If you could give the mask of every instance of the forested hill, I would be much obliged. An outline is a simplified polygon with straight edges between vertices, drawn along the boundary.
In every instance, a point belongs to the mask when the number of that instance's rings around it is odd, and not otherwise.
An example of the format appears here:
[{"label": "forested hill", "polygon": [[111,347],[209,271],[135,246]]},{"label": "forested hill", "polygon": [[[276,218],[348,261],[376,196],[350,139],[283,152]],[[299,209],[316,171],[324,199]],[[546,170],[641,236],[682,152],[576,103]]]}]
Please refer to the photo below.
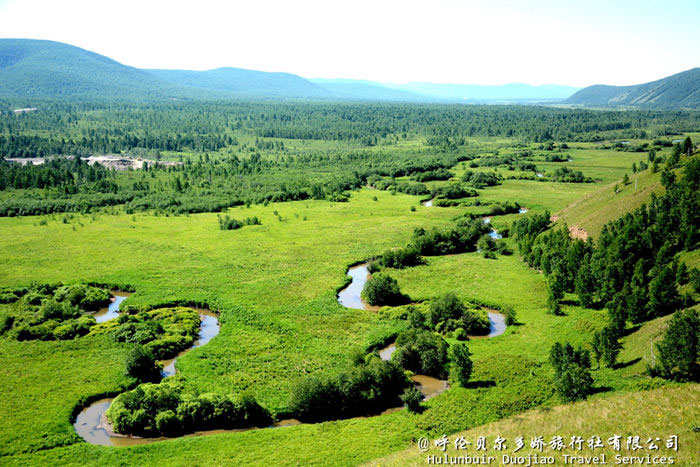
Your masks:
[{"label": "forested hill", "polygon": [[147,72],[121,64],[104,56],[62,43],[50,41],[17,39],[0,39],[0,97],[9,98],[43,98],[89,97],[93,98],[120,97],[159,98],[174,92],[173,86],[159,80]]},{"label": "forested hill", "polygon": [[630,86],[618,86],[596,85],[585,88],[577,92],[564,102],[570,104],[599,107],[622,106],[673,108],[700,108],[700,68],[695,68],[652,82]]},{"label": "forested hill", "polygon": [[[0,98],[14,100],[49,98],[144,100],[184,99],[189,100],[217,99],[258,100],[323,100],[346,101],[444,102],[496,103],[501,102],[559,102],[576,89],[564,86],[533,86],[521,84],[486,86],[415,83],[396,85],[366,81],[309,79],[289,73],[275,73],[233,68],[221,68],[205,71],[175,70],[150,70],[134,68],[81,48],[58,42],[26,39],[0,39]],[[700,108],[700,67],[655,82],[634,86],[619,87],[595,85],[576,92],[565,103],[599,107],[616,106],[633,106],[679,108]]]},{"label": "forested hill", "polygon": [[145,100],[186,99],[284,100],[288,99],[305,100],[423,102],[493,102],[544,101],[559,100],[571,94],[576,89],[563,86],[536,86],[523,85],[479,86],[416,83],[404,85],[393,85],[368,81],[348,80],[308,79],[289,73],[275,73],[235,68],[220,68],[206,71],[137,69],[117,62],[107,57],[63,43],[39,40],[19,39],[0,39],[0,98],[16,100],[43,98],[52,98]]}]

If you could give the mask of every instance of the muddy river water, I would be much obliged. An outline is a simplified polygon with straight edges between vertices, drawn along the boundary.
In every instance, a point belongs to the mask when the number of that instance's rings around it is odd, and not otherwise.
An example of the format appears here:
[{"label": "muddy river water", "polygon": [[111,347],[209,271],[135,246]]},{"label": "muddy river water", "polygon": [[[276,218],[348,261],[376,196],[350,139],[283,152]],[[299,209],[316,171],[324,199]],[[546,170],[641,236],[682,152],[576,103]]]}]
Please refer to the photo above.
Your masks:
[{"label": "muddy river water", "polygon": [[[106,418],[105,414],[114,398],[106,398],[94,402],[80,411],[73,426],[77,433],[86,441],[92,444],[116,446],[124,446],[148,443],[167,438],[146,438],[132,437],[115,434],[112,430]],[[191,349],[204,345],[219,333],[220,328],[217,315],[210,310],[194,308],[198,313],[201,321],[198,339],[194,342],[192,346],[171,359],[160,362],[163,367],[160,375],[167,377],[176,374],[175,361]],[[115,292],[113,301],[108,308],[97,312],[94,316],[98,322],[104,322],[118,317],[120,304],[130,295],[122,292]],[[186,436],[195,436],[220,432],[220,429],[209,432],[198,432]]]}]

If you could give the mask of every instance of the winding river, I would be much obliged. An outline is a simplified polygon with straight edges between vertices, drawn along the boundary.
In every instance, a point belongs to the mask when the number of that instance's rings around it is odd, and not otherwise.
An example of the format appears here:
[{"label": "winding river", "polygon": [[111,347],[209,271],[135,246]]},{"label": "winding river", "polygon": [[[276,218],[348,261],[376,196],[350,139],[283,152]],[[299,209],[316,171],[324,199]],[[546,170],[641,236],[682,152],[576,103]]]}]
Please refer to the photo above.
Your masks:
[{"label": "winding river", "polygon": [[[76,431],[85,441],[91,444],[111,446],[129,446],[155,442],[171,438],[144,438],[121,435],[113,432],[105,414],[114,398],[105,398],[96,401],[81,410],[73,424]],[[378,307],[374,307],[366,303],[360,295],[370,275],[367,263],[362,263],[347,269],[352,282],[338,292],[338,302],[347,308],[377,311]],[[177,371],[175,365],[177,359],[192,349],[206,344],[219,333],[220,327],[217,315],[209,310],[195,308],[200,317],[201,323],[198,339],[190,347],[171,359],[160,362],[163,367],[161,374],[163,378],[175,375]],[[424,375],[415,375],[411,378],[424,395],[424,401],[434,397],[450,388],[447,381]],[[93,315],[98,324],[118,317],[121,303],[132,294],[124,292],[114,292],[112,303],[106,308],[100,310]],[[490,323],[490,333],[485,336],[469,336],[473,338],[489,338],[498,336],[504,333],[506,328],[505,317],[496,310],[487,310]],[[183,436],[200,436],[228,432],[245,431],[259,428],[246,428],[233,430],[212,430],[192,433]],[[390,360],[397,344],[393,343],[379,350],[379,355],[382,360]],[[294,419],[288,419],[276,423],[268,428],[296,425],[302,423]],[[492,228],[489,234],[494,238],[503,238]],[[382,414],[390,413],[401,409],[401,407],[386,409]],[[491,224],[491,216],[483,217],[483,223]],[[425,207],[433,206],[432,199],[423,203]],[[519,213],[525,213],[528,209],[520,208]]]},{"label": "winding river", "polygon": [[[502,235],[497,232],[498,231],[492,228],[488,233],[493,239],[503,239]],[[482,219],[485,224],[490,224],[493,216],[486,216],[482,218]],[[519,214],[523,214],[528,212],[528,209],[524,208],[519,208],[518,213]]]},{"label": "winding river", "polygon": [[[143,438],[120,435],[113,432],[105,414],[114,398],[105,398],[96,401],[81,410],[73,424],[76,431],[84,440],[91,444],[114,446],[125,446],[148,443],[168,438]],[[194,342],[192,346],[171,359],[159,362],[164,366],[161,372],[162,377],[172,376],[176,374],[175,362],[180,357],[192,349],[204,345],[219,333],[220,327],[217,315],[210,310],[194,308],[198,313],[201,321],[198,339]],[[94,315],[98,323],[108,321],[119,316],[119,308],[122,302],[127,299],[130,294],[115,291],[113,300],[108,308],[98,311]],[[241,431],[239,430],[213,430],[211,431],[193,433],[185,436],[195,436],[226,431]],[[285,424],[294,424],[288,420]]]}]

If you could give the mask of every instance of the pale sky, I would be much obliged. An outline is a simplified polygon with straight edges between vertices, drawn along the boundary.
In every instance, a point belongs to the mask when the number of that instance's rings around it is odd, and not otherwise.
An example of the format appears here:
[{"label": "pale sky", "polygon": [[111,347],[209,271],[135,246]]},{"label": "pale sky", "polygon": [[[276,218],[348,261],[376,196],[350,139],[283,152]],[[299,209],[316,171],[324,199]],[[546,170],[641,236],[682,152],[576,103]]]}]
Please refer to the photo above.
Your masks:
[{"label": "pale sky", "polygon": [[515,82],[585,86],[598,83],[622,85],[650,81],[700,65],[700,0],[633,1],[629,0],[478,0],[274,0],[234,1],[126,0],[0,0],[0,37],[46,39],[69,43],[107,56],[127,65],[144,68],[208,69],[226,66],[271,71],[284,71],[308,77],[364,79],[400,83],[415,81],[473,84],[501,84]]}]

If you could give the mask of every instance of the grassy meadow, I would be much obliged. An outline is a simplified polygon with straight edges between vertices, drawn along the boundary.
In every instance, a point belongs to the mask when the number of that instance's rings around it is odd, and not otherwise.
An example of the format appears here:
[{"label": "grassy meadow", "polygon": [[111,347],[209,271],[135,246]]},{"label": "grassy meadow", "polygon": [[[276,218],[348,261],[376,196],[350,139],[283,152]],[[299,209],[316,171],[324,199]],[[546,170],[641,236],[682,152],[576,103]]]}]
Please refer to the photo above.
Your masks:
[{"label": "grassy meadow", "polygon": [[[103,335],[82,337],[73,341],[20,342],[0,337],[0,394],[0,463],[7,465],[109,465],[334,464],[406,465],[424,462],[415,448],[407,451],[419,436],[437,436],[468,430],[468,436],[581,434],[676,433],[683,438],[678,461],[691,462],[700,445],[697,435],[699,386],[674,384],[645,376],[645,360],[650,358],[650,343],[662,333],[667,318],[656,319],[630,331],[617,368],[593,369],[596,392],[589,401],[561,406],[553,388],[553,371],[547,361],[550,348],[557,340],[587,346],[592,332],[603,327],[606,311],[581,308],[573,298],[564,302],[562,316],[547,314],[545,278],[515,255],[487,259],[477,252],[427,258],[426,264],[389,273],[412,300],[426,300],[448,292],[491,308],[514,307],[518,322],[499,337],[469,341],[475,368],[469,387],[455,387],[426,403],[427,409],[419,415],[401,411],[385,415],[289,427],[186,437],[128,448],[97,447],[83,442],[71,425],[76,408],[100,395],[120,393],[128,382],[123,372],[126,347]],[[352,192],[348,203],[311,200],[233,207],[224,213],[238,219],[256,216],[263,223],[230,231],[218,229],[218,214],[158,215],[151,211],[127,214],[117,207],[75,216],[64,222],[63,215],[0,217],[0,285],[24,286],[34,282],[91,282],[135,289],[125,304],[155,306],[177,302],[197,303],[220,313],[221,333],[205,346],[193,350],[177,361],[178,378],[191,392],[249,393],[280,418],[287,413],[291,385],[305,375],[330,373],[348,367],[354,349],[366,350],[395,336],[406,324],[370,311],[347,309],[338,304],[335,292],[345,284],[347,266],[407,243],[416,227],[444,226],[464,211],[482,212],[484,207],[423,207],[419,197],[362,187]],[[593,183],[559,183],[531,180],[504,180],[501,185],[478,190],[482,203],[517,202],[530,212],[497,217],[491,223],[498,230],[519,217],[549,211],[570,225],[578,224],[595,236],[604,223],[638,206],[660,188],[658,173],[631,174],[631,163],[643,160],[646,154],[599,149],[588,143],[574,143],[568,151],[573,162],[535,164],[549,173],[564,164],[600,181]],[[475,139],[486,147],[508,148],[513,139]],[[611,187],[629,173],[631,182],[615,195]],[[464,161],[453,170],[458,178],[469,166]],[[409,139],[392,150],[420,146]],[[289,144],[291,150],[307,149],[301,140]],[[697,263],[697,254],[690,253],[688,261]],[[431,188],[450,182],[430,182]]]}]

